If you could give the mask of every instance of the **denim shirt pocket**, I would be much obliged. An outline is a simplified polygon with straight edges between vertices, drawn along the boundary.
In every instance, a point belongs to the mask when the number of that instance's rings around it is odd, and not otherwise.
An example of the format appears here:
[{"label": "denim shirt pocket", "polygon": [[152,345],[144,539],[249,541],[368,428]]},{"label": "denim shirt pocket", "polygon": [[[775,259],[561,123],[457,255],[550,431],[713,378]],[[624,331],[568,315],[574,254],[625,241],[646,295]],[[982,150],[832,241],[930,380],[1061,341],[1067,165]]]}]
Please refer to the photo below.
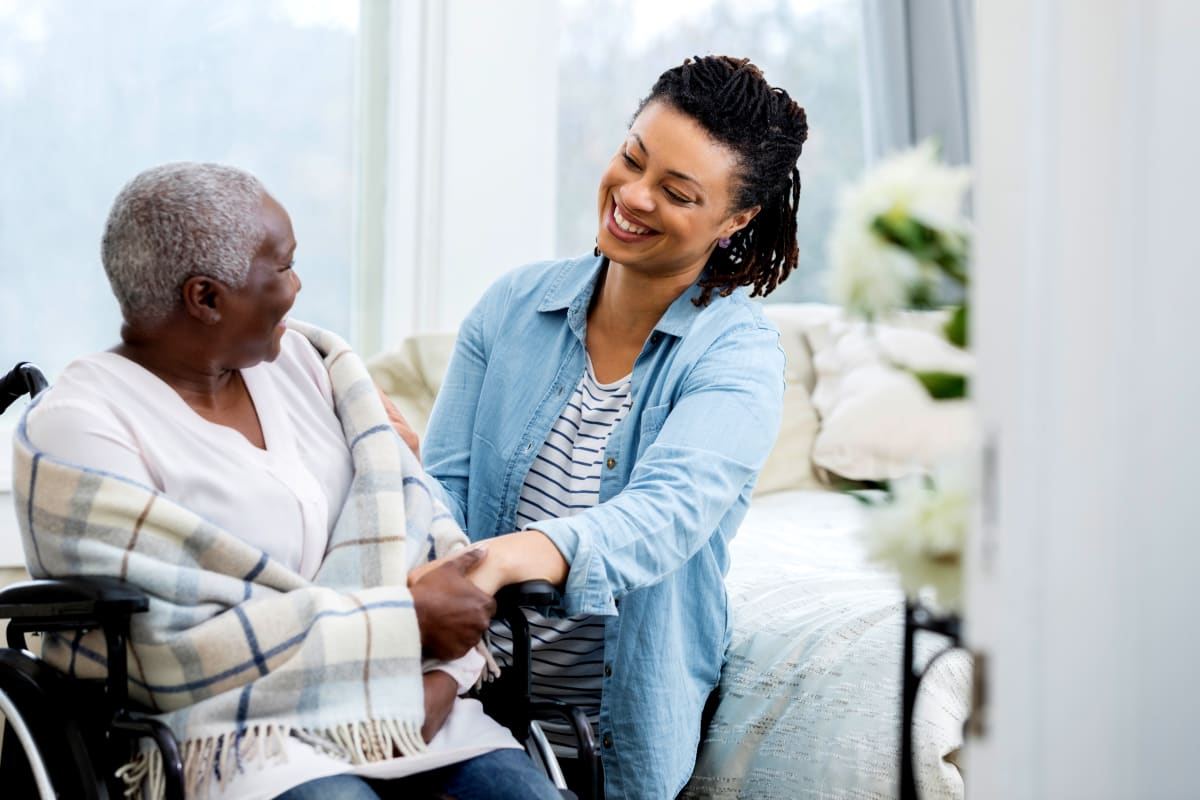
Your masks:
[{"label": "denim shirt pocket", "polygon": [[648,408],[642,413],[640,420],[639,439],[639,450],[643,450],[652,443],[665,423],[672,408],[672,403],[666,403]]}]

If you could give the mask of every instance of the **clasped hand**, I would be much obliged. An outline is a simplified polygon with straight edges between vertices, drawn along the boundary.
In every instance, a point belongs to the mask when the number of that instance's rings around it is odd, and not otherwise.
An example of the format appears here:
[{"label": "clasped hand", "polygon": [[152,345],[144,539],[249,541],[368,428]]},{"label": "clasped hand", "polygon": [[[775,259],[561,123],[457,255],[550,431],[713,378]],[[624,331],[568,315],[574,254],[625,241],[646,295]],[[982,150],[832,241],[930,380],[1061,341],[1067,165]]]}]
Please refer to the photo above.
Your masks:
[{"label": "clasped hand", "polygon": [[493,538],[470,546],[449,556],[420,566],[408,573],[408,583],[414,599],[424,649],[428,655],[445,660],[460,657],[480,640],[495,610],[494,593],[507,584],[540,579],[561,586],[567,577],[568,565],[546,534],[536,530],[524,530]]},{"label": "clasped hand", "polygon": [[424,654],[447,662],[459,658],[478,643],[488,627],[496,606],[494,597],[476,586],[468,576],[485,558],[486,550],[482,548],[469,548],[449,558],[438,560],[409,572],[408,583],[416,612]]}]

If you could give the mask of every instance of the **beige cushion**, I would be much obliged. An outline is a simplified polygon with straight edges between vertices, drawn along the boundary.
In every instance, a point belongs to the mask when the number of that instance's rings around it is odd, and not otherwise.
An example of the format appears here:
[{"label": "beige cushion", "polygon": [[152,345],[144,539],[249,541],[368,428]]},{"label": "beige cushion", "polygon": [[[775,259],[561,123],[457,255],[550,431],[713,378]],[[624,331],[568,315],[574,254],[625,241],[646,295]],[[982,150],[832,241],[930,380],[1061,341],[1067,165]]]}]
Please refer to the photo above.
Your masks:
[{"label": "beige cushion", "polygon": [[819,425],[819,418],[809,398],[815,379],[807,336],[808,331],[839,317],[839,309],[834,306],[819,304],[765,303],[764,314],[780,328],[780,342],[785,354],[785,390],[781,428],[775,444],[760,474],[755,490],[756,497],[781,491],[823,488],[811,462],[812,447]]},{"label": "beige cushion", "polygon": [[815,464],[839,476],[857,480],[887,480],[926,471],[969,446],[975,435],[975,418],[968,400],[940,401],[932,400],[918,380],[901,366],[920,371],[944,371],[970,375],[974,365],[970,354],[949,344],[938,331],[945,318],[939,314],[906,314],[889,320],[888,324],[870,324],[858,321],[836,320],[808,331],[817,381],[811,400],[822,421],[814,443],[812,457]]},{"label": "beige cushion", "polygon": [[427,427],[434,400],[442,383],[455,342],[455,334],[450,333],[416,335],[404,339],[396,349],[373,357],[367,365],[374,380],[393,400],[412,428],[422,437]]}]

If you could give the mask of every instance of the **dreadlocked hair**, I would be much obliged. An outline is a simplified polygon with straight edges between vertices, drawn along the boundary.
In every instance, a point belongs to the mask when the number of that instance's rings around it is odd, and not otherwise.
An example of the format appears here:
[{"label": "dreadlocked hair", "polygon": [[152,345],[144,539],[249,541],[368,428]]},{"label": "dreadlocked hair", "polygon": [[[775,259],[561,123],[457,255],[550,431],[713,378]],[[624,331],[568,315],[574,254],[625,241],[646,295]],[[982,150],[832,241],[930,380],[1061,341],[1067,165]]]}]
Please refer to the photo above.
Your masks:
[{"label": "dreadlocked hair", "polygon": [[693,302],[699,306],[707,305],[715,288],[724,297],[740,286],[752,286],[751,296],[767,296],[796,268],[798,256],[796,212],[800,193],[800,175],[796,164],[807,136],[806,112],[782,89],[769,86],[759,68],[747,60],[722,55],[688,58],[683,64],[662,74],[639,106],[635,118],[651,102],[661,102],[695,119],[715,141],[730,149],[739,163],[731,196],[733,212],[760,206],[760,211],[748,225],[733,235],[729,247],[715,249],[698,284],[703,291]]}]

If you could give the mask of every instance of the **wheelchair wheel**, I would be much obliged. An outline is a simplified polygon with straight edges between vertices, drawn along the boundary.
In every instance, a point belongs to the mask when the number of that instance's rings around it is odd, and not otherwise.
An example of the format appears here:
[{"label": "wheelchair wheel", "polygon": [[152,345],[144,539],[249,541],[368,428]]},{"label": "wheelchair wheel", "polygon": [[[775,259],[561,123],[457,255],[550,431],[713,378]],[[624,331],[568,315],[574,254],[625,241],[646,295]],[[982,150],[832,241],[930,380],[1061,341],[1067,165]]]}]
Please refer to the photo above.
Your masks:
[{"label": "wheelchair wheel", "polygon": [[96,778],[81,722],[65,710],[71,707],[73,693],[64,686],[66,682],[48,667],[25,653],[10,648],[0,651],[0,712],[4,719],[3,743],[0,747],[0,782],[4,796],[50,800],[57,798],[85,798],[89,800],[106,800],[111,796],[103,781]]}]

